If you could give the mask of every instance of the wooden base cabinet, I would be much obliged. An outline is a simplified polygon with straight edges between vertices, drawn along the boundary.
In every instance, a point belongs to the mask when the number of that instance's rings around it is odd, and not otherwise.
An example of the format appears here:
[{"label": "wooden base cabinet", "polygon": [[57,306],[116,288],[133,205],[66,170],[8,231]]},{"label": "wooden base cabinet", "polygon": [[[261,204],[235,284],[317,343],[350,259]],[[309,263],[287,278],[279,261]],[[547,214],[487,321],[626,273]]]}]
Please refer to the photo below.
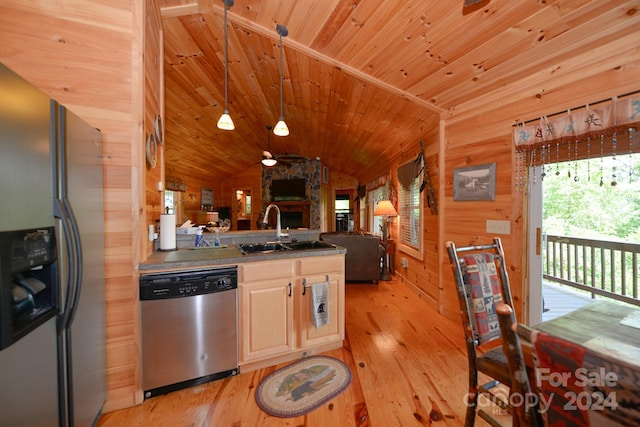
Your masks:
[{"label": "wooden base cabinet", "polygon": [[[246,263],[239,266],[239,348],[241,372],[246,372],[308,355],[341,347],[344,339],[344,254]],[[311,292],[310,285],[326,281],[328,276],[329,282],[329,324],[317,328],[313,325],[311,309]]]}]

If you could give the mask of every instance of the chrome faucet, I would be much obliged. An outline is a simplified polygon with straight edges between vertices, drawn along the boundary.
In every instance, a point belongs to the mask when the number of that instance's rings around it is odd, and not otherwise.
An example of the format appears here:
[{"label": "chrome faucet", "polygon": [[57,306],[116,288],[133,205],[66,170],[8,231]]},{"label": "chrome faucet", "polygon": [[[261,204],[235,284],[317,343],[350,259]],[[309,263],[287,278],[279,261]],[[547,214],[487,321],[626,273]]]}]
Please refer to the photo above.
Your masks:
[{"label": "chrome faucet", "polygon": [[271,209],[271,208],[275,208],[276,210],[277,215],[276,232],[276,241],[280,241],[283,236],[287,238],[288,234],[283,234],[281,230],[281,217],[280,210],[278,206],[274,204],[269,204],[271,205],[268,205],[265,211],[263,222],[265,224],[269,223],[268,222],[268,216]]}]

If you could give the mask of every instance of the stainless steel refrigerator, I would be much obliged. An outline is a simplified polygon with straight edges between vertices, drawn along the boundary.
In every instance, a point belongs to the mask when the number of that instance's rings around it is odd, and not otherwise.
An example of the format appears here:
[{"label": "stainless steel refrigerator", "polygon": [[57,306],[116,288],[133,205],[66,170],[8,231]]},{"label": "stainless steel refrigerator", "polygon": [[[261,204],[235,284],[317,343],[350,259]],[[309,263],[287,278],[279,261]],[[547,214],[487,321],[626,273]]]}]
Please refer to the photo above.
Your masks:
[{"label": "stainless steel refrigerator", "polygon": [[48,260],[45,267],[54,272],[55,280],[42,284],[43,292],[55,297],[55,315],[33,328],[11,335],[9,325],[16,317],[16,291],[21,290],[24,277],[39,274],[40,266],[34,266],[22,272],[13,271],[16,248],[0,247],[0,332],[5,335],[0,353],[0,426],[92,426],[99,416],[106,398],[106,350],[104,265],[103,154],[101,133],[0,63],[0,246],[12,235],[32,235],[31,231],[51,229],[55,236],[56,258]]}]

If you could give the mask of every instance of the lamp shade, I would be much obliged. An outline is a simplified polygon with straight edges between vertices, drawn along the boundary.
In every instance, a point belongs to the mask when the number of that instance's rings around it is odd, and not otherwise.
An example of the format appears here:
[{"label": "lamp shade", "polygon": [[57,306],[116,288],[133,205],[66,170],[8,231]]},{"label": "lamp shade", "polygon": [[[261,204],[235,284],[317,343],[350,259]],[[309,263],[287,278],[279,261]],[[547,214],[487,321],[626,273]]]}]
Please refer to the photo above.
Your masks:
[{"label": "lamp shade", "polygon": [[398,216],[397,212],[389,200],[382,200],[378,202],[373,214],[375,216]]},{"label": "lamp shade", "polygon": [[276,158],[275,160],[269,153],[269,156],[265,155],[263,155],[263,157],[261,161],[262,164],[268,167],[274,166],[277,162]]}]

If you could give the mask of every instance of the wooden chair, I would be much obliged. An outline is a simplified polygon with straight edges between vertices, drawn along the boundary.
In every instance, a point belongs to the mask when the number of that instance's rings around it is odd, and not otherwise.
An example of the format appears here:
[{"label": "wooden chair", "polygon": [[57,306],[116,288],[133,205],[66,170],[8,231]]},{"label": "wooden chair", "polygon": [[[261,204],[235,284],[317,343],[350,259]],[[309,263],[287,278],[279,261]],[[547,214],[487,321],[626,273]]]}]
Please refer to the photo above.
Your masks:
[{"label": "wooden chair", "polygon": [[[492,425],[496,426],[500,425],[499,417],[492,416],[491,412],[478,408],[478,401],[480,394],[491,400],[503,410],[498,412],[512,412],[504,397],[504,389],[499,388],[500,383],[510,388],[511,382],[506,357],[499,344],[500,330],[494,305],[501,303],[513,306],[502,246],[500,238],[494,238],[492,244],[461,247],[456,247],[453,242],[446,242],[447,249],[456,285],[467,349],[469,371],[468,375],[469,389],[465,422],[465,427],[473,427],[476,414]],[[480,385],[478,380],[479,372],[493,379]]]},{"label": "wooden chair", "polygon": [[[531,385],[535,380],[535,374],[532,375],[531,371],[527,369],[522,344],[516,332],[518,324],[515,322],[512,307],[502,303],[495,306],[499,321],[503,347],[503,351],[507,358],[509,372],[511,379],[511,401],[521,403],[512,407],[512,414],[516,424],[523,426],[540,427],[544,425],[539,408],[539,394]],[[526,336],[530,334],[529,329],[521,324],[521,333]]]}]

